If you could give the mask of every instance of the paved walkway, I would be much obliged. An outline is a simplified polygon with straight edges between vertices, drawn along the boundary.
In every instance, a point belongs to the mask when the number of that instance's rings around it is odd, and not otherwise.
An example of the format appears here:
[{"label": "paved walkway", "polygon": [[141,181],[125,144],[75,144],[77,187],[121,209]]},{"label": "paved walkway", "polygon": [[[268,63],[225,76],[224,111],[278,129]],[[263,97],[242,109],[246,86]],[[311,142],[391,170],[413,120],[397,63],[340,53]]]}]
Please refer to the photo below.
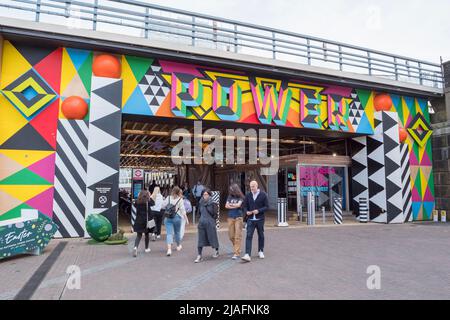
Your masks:
[{"label": "paved walkway", "polygon": [[[266,259],[262,260],[255,257],[250,264],[231,260],[230,247],[225,230],[219,233],[222,255],[217,259],[208,258],[213,253],[210,248],[205,249],[206,261],[198,264],[193,263],[196,253],[196,234],[187,232],[181,253],[174,251],[172,257],[165,257],[165,243],[160,240],[151,243],[152,253],[144,254],[142,244],[138,258],[131,257],[132,241],[127,245],[116,246],[98,245],[88,245],[84,239],[71,239],[31,299],[450,299],[450,224],[423,223],[402,225],[352,224],[340,226],[329,225],[312,227],[266,228]],[[53,240],[42,256],[25,256],[0,261],[0,299],[12,299],[46,258],[60,240]],[[68,277],[66,270],[69,265],[78,265],[82,270],[81,290],[69,290],[66,284]],[[368,276],[366,268],[371,265],[378,265],[381,271],[381,290],[368,290],[366,284]]]}]

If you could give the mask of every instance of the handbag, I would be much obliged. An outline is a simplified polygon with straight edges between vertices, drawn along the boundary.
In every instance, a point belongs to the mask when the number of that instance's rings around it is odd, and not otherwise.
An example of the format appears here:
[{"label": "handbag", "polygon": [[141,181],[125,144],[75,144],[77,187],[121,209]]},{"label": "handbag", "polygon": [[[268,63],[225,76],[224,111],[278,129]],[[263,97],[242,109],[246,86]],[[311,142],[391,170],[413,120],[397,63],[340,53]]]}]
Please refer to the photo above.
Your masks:
[{"label": "handbag", "polygon": [[155,227],[156,225],[156,224],[154,219],[148,220],[148,204],[147,202],[146,209],[146,213],[147,217],[146,222],[147,220],[147,225],[146,225],[148,229],[151,229]]},{"label": "handbag", "polygon": [[169,198],[169,202],[165,209],[165,214],[167,218],[171,219],[175,218],[176,214],[177,214],[178,210],[176,207],[181,199],[181,197],[175,204],[175,205],[170,203],[170,195]]}]

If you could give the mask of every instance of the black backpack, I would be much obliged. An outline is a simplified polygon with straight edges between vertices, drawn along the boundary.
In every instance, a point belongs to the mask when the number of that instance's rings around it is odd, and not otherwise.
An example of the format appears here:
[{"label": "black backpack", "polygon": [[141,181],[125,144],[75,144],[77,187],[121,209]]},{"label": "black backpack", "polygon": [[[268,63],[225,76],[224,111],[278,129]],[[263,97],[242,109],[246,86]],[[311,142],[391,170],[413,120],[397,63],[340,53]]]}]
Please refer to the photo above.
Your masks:
[{"label": "black backpack", "polygon": [[166,207],[165,210],[164,214],[165,214],[167,218],[172,219],[176,217],[177,211],[176,207],[178,203],[181,199],[181,197],[175,204],[171,204],[170,201],[170,195],[169,197],[169,202]]}]

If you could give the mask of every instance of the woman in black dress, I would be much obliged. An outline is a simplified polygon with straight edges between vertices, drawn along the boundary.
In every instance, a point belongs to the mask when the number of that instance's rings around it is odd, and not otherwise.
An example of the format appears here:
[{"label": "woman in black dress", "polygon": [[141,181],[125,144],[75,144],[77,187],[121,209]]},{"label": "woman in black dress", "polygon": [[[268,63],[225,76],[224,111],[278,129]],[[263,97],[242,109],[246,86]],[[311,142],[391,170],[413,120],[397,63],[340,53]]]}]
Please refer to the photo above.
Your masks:
[{"label": "woman in black dress", "polygon": [[142,234],[145,234],[145,251],[146,253],[150,252],[149,243],[150,238],[149,237],[150,229],[147,228],[147,221],[153,220],[152,210],[149,208],[155,204],[148,191],[145,189],[139,193],[138,198],[136,202],[136,217],[135,222],[133,228],[137,234],[133,251],[133,256],[137,258],[137,252],[139,244],[142,238]]},{"label": "woman in black dress", "polygon": [[202,261],[202,251],[203,247],[211,246],[214,250],[213,258],[217,258],[219,255],[219,245],[216,225],[216,221],[218,213],[218,207],[216,203],[212,201],[212,191],[208,190],[203,191],[202,197],[199,202],[199,207],[200,217],[198,225],[198,253],[197,257],[194,262],[197,263]]}]

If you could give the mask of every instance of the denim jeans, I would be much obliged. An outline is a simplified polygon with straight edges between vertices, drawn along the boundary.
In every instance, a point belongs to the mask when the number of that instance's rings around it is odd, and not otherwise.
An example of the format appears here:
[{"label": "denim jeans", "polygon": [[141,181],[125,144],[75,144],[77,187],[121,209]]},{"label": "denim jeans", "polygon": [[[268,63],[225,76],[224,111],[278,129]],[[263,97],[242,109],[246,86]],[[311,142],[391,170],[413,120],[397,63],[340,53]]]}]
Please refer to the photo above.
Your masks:
[{"label": "denim jeans", "polygon": [[169,246],[172,244],[174,239],[173,238],[175,234],[175,242],[179,245],[181,244],[180,233],[182,219],[180,215],[176,214],[174,218],[172,219],[167,218],[167,216],[164,220],[164,223],[166,227],[166,234],[167,232],[166,242]]},{"label": "denim jeans", "polygon": [[245,253],[251,255],[252,245],[252,240],[255,229],[257,229],[258,237],[258,251],[264,251],[264,225],[265,219],[262,219],[254,221],[250,219],[247,220],[247,224],[246,231],[247,229],[246,242],[246,246]]}]

